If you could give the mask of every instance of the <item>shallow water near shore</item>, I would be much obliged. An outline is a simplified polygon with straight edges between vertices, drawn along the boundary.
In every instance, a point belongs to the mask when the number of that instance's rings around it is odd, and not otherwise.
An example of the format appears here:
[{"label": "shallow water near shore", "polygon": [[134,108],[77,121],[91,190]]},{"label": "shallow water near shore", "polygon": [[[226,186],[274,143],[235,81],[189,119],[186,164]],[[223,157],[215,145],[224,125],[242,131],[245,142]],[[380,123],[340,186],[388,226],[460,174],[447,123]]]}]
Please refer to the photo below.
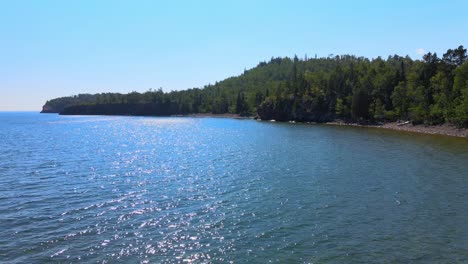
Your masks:
[{"label": "shallow water near shore", "polygon": [[0,113],[0,263],[77,262],[221,263],[231,261],[235,263],[355,263],[375,262],[450,263],[468,262],[468,139],[409,133],[369,128],[263,122],[222,118],[81,116],[65,116],[31,113]]}]

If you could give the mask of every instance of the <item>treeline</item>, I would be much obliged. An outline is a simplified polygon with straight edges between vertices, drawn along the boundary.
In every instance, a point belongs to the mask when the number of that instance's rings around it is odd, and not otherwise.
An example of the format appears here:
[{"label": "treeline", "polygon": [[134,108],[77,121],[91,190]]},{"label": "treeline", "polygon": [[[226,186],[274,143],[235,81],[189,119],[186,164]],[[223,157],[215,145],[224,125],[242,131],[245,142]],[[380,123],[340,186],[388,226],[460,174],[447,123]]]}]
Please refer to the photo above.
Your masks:
[{"label": "treeline", "polygon": [[449,122],[461,127],[468,127],[468,61],[467,50],[462,46],[455,49],[450,49],[440,57],[434,53],[426,53],[421,60],[413,60],[409,57],[391,56],[386,59],[378,58],[372,60],[362,57],[347,55],[322,58],[273,58],[267,62],[261,62],[254,68],[246,71],[238,77],[232,77],[204,87],[166,93],[161,90],[150,90],[144,93],[133,92],[128,94],[108,93],[91,95],[87,94],[54,99],[46,102],[42,112],[58,112],[64,114],[108,114],[131,115],[168,115],[198,113],[236,113],[242,115],[257,115],[262,119],[309,121],[321,122],[336,119],[367,122],[405,120],[431,125]]}]

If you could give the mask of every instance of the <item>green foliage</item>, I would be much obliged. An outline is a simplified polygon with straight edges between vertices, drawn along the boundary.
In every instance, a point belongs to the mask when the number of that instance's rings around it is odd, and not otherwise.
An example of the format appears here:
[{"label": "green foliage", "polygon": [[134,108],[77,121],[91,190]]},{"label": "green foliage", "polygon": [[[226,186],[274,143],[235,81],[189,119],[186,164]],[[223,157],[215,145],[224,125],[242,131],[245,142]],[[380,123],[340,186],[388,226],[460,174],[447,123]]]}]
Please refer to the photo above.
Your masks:
[{"label": "green foliage", "polygon": [[352,115],[353,119],[357,120],[364,119],[369,119],[369,96],[367,92],[361,89],[353,93],[352,102]]},{"label": "green foliage", "polygon": [[248,115],[249,113],[249,105],[246,100],[245,98],[245,94],[243,92],[239,92],[237,97],[236,104],[236,113],[242,115]]},{"label": "green foliage", "polygon": [[455,124],[460,127],[468,127],[468,92],[465,92],[465,93],[462,100],[461,101],[455,108],[454,114],[452,119]]},{"label": "green foliage", "polygon": [[451,120],[452,122],[461,127],[468,127],[468,62],[465,63],[458,67],[455,71],[454,90],[453,88],[455,94],[459,95],[455,101],[455,105]]},{"label": "green foliage", "polygon": [[408,96],[408,90],[406,86],[405,82],[400,82],[394,89],[393,93],[392,93],[391,97],[395,112],[396,112],[396,116],[406,119],[408,115],[408,109],[410,100]]},{"label": "green foliage", "polygon": [[380,99],[378,98],[373,104],[373,118],[377,120],[382,120],[386,119],[385,113],[385,109],[384,105]]},{"label": "green foliage", "polygon": [[347,115],[348,110],[342,98],[338,98],[336,102],[335,108],[335,112],[337,115],[338,116],[342,116]]},{"label": "green foliage", "polygon": [[236,113],[242,115],[252,115],[256,113],[263,119],[310,121],[326,121],[335,119],[384,121],[401,119],[410,120],[415,123],[438,124],[449,121],[459,126],[467,127],[468,87],[468,58],[466,50],[461,46],[455,49],[450,49],[440,58],[434,53],[425,54],[422,60],[413,60],[409,57],[391,56],[385,59],[379,57],[372,60],[366,58],[347,55],[313,59],[289,58],[272,58],[267,62],[261,62],[255,67],[236,77],[231,77],[204,87],[163,93],[162,89],[148,91],[144,93],[133,92],[128,94],[106,93],[92,95],[88,94],[58,98],[46,102],[42,112],[110,114],[167,115],[197,113]]}]

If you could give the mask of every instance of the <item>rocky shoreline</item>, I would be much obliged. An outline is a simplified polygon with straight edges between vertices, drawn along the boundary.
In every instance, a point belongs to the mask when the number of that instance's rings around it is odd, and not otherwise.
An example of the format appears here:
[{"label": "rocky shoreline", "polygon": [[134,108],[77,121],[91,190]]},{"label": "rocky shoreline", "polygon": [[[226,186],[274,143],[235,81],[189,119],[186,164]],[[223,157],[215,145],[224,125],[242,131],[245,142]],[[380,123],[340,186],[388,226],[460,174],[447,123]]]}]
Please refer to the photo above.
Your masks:
[{"label": "rocky shoreline", "polygon": [[366,124],[350,123],[338,121],[334,121],[325,123],[325,124],[330,125],[336,125],[355,126],[366,127],[379,128],[400,131],[419,133],[438,135],[450,136],[457,137],[468,138],[468,129],[464,128],[458,128],[452,125],[447,124],[430,126],[420,125],[414,125],[410,123],[403,123],[391,122],[380,124],[372,125]]},{"label": "rocky shoreline", "polygon": [[[341,120],[337,120],[335,121],[322,123],[328,125],[349,126],[353,126],[375,128],[379,128],[400,131],[429,134],[438,135],[450,136],[455,137],[468,138],[468,129],[464,128],[458,128],[455,126],[448,124],[430,126],[420,125],[414,125],[409,122],[392,122],[373,124],[370,123],[368,124],[345,122]],[[196,114],[182,115],[174,115],[172,116],[191,117],[201,117],[222,118],[245,119],[255,119],[260,120],[257,115],[256,117],[250,116],[242,116],[238,114],[223,114],[201,113]],[[274,120],[262,120],[265,122],[269,122]],[[289,123],[297,123],[293,121],[289,121]]]}]

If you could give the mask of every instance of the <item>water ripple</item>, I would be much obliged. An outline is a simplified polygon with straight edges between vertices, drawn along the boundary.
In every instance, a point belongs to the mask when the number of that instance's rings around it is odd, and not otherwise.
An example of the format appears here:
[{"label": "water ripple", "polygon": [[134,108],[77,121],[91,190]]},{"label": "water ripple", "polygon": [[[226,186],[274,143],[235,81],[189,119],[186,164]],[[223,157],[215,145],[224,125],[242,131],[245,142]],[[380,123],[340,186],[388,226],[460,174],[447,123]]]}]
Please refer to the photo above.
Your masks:
[{"label": "water ripple", "polygon": [[468,208],[465,201],[468,196],[468,142],[459,139],[443,140],[429,136],[414,137],[391,132],[330,127],[315,125],[294,125],[225,119],[64,116],[27,114],[18,115],[0,115],[0,257],[0,262],[23,263],[75,262],[186,263],[275,263],[451,262],[468,262],[468,230],[465,223],[468,218]]}]

